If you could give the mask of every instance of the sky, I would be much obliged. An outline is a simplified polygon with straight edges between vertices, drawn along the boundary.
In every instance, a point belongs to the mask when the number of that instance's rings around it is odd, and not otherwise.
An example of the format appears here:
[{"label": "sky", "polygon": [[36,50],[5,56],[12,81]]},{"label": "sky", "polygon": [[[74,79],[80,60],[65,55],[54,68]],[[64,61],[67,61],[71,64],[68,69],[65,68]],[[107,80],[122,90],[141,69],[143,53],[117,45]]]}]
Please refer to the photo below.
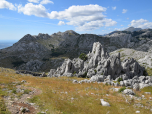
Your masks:
[{"label": "sky", "polygon": [[116,30],[123,30],[127,28],[132,26],[138,28],[152,28],[152,0],[0,0],[0,40],[18,40],[22,38],[25,34],[37,35],[40,33],[48,34],[50,35],[54,33],[61,32],[68,30],[73,30],[80,34],[88,33],[89,34],[96,34],[100,35],[104,34],[109,33]]}]

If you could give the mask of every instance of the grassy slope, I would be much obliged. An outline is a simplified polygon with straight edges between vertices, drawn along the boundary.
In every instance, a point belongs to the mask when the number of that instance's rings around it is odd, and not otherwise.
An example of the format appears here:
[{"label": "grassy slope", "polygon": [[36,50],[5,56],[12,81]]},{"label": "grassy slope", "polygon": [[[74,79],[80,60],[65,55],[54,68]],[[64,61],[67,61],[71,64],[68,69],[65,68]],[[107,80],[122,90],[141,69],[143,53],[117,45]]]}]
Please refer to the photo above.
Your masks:
[{"label": "grassy slope", "polygon": [[[47,77],[45,78],[35,77],[24,75],[15,74],[14,70],[4,69],[0,68],[0,83],[1,89],[6,87],[10,89],[13,89],[12,85],[11,88],[9,85],[13,82],[19,82],[22,80],[26,80],[27,82],[26,86],[37,88],[41,90],[42,90],[42,94],[33,97],[33,98],[29,99],[30,102],[34,102],[39,106],[40,110],[44,111],[48,108],[47,114],[107,114],[105,113],[114,114],[134,114],[136,110],[140,110],[142,114],[150,114],[150,111],[145,109],[146,108],[134,108],[132,104],[140,102],[138,101],[134,100],[130,100],[130,104],[126,103],[124,98],[121,93],[111,91],[110,88],[112,88],[111,86],[107,86],[102,84],[95,83],[87,84],[73,84],[71,80],[76,79],[81,80],[77,78],[69,78],[65,77],[59,78],[51,78]],[[112,105],[109,107],[105,107],[101,106],[100,101],[101,98],[110,103]],[[140,101],[145,106],[152,106],[152,101],[151,103],[149,100],[150,104],[146,103],[147,101],[147,100],[142,100]],[[145,93],[141,92],[136,92],[137,95],[140,96]],[[151,95],[145,95],[145,96],[148,100],[149,98]],[[109,93],[109,96],[105,95]],[[2,94],[0,97],[2,100]],[[3,101],[2,104],[4,104]],[[8,113],[3,113],[6,114]]]}]

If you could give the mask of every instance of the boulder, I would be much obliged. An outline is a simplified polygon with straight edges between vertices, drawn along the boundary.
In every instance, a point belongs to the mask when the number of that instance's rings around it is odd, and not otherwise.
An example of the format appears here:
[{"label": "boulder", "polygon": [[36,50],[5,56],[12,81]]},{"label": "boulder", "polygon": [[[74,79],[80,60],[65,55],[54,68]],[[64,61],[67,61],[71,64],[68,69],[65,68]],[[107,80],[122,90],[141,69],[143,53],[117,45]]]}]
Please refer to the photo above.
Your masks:
[{"label": "boulder", "polygon": [[120,86],[125,86],[124,82],[122,81],[120,81]]},{"label": "boulder", "polygon": [[149,87],[150,85],[149,84],[139,83],[139,88],[142,89],[145,87]]},{"label": "boulder", "polygon": [[103,100],[105,99],[100,99],[102,107],[103,106],[109,106],[111,105],[107,102]]},{"label": "boulder", "polygon": [[104,76],[102,75],[95,75],[91,77],[90,80],[92,82],[104,82]]},{"label": "boulder", "polygon": [[71,73],[64,73],[63,76],[72,77],[74,75]]},{"label": "boulder", "polygon": [[78,83],[78,81],[77,80],[73,80],[73,83]]},{"label": "boulder", "polygon": [[131,82],[128,80],[124,80],[124,85],[127,86],[131,86]]},{"label": "boulder", "polygon": [[133,89],[126,89],[122,92],[125,94],[130,95],[135,95],[135,93],[131,90]]}]

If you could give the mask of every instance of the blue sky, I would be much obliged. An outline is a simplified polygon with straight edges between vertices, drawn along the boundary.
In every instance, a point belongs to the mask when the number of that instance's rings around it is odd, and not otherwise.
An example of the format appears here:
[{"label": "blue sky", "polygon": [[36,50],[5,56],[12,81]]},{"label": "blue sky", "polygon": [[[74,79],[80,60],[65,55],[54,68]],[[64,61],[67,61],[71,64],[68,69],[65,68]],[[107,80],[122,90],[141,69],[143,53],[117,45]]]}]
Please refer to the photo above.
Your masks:
[{"label": "blue sky", "polygon": [[18,40],[27,34],[36,35],[40,33],[46,33],[50,35],[59,31],[63,32],[67,30],[73,30],[81,34],[86,33],[99,34],[103,34],[111,32],[115,30],[123,30],[131,26],[145,29],[146,28],[152,28],[152,9],[151,4],[152,6],[152,0],[0,0],[0,40]]}]

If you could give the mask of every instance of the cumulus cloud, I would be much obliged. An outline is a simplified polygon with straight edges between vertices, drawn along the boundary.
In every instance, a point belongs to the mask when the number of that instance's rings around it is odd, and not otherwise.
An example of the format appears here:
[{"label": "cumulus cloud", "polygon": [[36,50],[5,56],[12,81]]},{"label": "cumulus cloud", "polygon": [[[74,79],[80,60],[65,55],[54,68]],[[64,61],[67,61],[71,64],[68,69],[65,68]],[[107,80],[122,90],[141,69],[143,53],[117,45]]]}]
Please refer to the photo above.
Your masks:
[{"label": "cumulus cloud", "polygon": [[117,25],[117,22],[112,20],[113,19],[106,19],[106,18],[102,20],[92,21],[84,24],[84,25],[76,27],[76,30],[79,31],[88,31],[100,28],[101,27],[107,26],[105,27],[114,26],[116,23]]},{"label": "cumulus cloud", "polygon": [[142,19],[138,19],[140,20],[132,20],[130,26],[134,26],[133,27],[146,29],[147,28],[152,28],[152,22],[147,21],[149,20]]},{"label": "cumulus cloud", "polygon": [[39,4],[40,5],[35,5],[31,3],[27,3],[25,6],[19,5],[18,8],[18,12],[21,13],[21,12],[26,15],[34,15],[38,17],[48,17],[48,15],[46,11],[46,9],[43,5]]},{"label": "cumulus cloud", "polygon": [[123,9],[122,13],[126,13],[128,10],[127,9]]},{"label": "cumulus cloud", "polygon": [[40,0],[28,0],[29,2],[38,3],[39,3]]},{"label": "cumulus cloud", "polygon": [[48,3],[54,4],[54,2],[49,0],[43,0],[39,3],[42,4],[50,4]]},{"label": "cumulus cloud", "polygon": [[59,21],[58,25],[65,25],[65,22],[63,21]]},{"label": "cumulus cloud", "polygon": [[50,19],[54,19],[65,20],[70,21],[65,24],[70,25],[76,26],[76,30],[83,31],[88,30],[92,30],[100,28],[98,27],[108,26],[112,26],[116,24],[117,22],[110,20],[112,19],[107,19],[105,18],[106,16],[102,14],[102,13],[106,11],[106,8],[103,7],[98,5],[94,5],[90,4],[92,5],[78,6],[80,5],[76,6],[72,6],[67,9],[66,9],[63,11],[58,11],[60,12],[54,11],[52,11],[52,12],[48,14]]},{"label": "cumulus cloud", "polygon": [[8,2],[5,0],[0,0],[0,9],[6,8],[10,10],[16,10],[16,8],[12,3]]},{"label": "cumulus cloud", "polygon": [[[111,20],[113,19],[107,19],[105,15],[102,13],[106,11],[106,8],[98,5],[91,5],[93,4],[81,6],[77,5],[77,6],[74,5],[63,11],[53,11],[49,13],[48,13],[46,9],[42,4],[36,5],[35,5],[31,3],[27,3],[25,6],[19,5],[18,8],[18,12],[22,13],[26,15],[34,15],[40,17],[46,17],[52,19],[57,19],[61,21],[57,24],[60,25],[66,24],[69,25],[76,26],[76,30],[84,31],[85,30],[92,30],[97,29],[104,26],[113,26],[118,22]],[[66,23],[60,20],[65,20],[68,22]]]},{"label": "cumulus cloud", "polygon": [[111,10],[116,10],[116,6],[111,8],[113,9]]}]

